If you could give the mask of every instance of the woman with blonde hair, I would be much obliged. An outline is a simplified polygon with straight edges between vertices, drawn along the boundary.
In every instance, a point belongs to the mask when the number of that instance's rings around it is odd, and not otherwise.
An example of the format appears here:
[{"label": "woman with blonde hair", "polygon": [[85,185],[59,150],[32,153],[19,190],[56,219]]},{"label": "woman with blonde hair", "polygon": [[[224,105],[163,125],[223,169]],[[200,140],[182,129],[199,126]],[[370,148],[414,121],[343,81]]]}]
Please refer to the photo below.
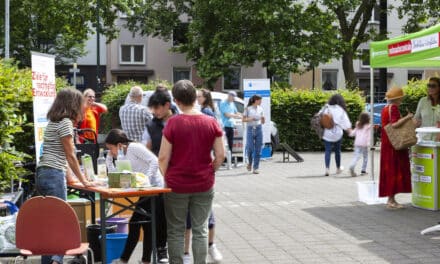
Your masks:
[{"label": "woman with blonde hair", "polygon": [[79,127],[81,129],[92,129],[95,133],[88,131],[83,132],[80,138],[80,143],[86,143],[87,141],[94,142],[96,141],[95,134],[98,135],[98,131],[100,124],[100,118],[101,114],[106,113],[108,110],[105,104],[99,103],[95,101],[96,97],[94,90],[89,88],[84,91],[83,93],[86,105],[83,120],[80,122]]}]

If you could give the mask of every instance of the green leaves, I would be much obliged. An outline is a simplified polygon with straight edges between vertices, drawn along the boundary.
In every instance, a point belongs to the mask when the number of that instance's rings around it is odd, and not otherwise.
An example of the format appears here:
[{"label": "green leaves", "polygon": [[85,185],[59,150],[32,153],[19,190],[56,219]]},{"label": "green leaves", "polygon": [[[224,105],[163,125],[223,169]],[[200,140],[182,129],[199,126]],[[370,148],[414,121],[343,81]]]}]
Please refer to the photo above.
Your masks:
[{"label": "green leaves", "polygon": [[264,1],[245,0],[241,1],[229,0],[212,0],[208,1],[200,0],[187,1],[177,0],[172,1],[158,0],[152,1],[135,0],[133,12],[127,19],[128,28],[148,35],[159,36],[169,41],[175,27],[180,23],[180,19],[188,19],[190,23],[187,34],[188,42],[174,48],[174,51],[186,53],[188,60],[195,61],[199,76],[208,80],[218,78],[227,73],[230,67],[236,65],[251,66],[257,61],[263,62],[270,72],[280,75],[284,75],[290,72],[298,72],[305,68],[309,68],[328,61],[336,55],[336,46],[333,40],[338,31],[330,25],[334,19],[333,15],[319,9],[315,3],[306,5],[298,1],[288,1],[284,0]]},{"label": "green leaves", "polygon": [[[271,100],[271,115],[273,120],[277,125],[280,135],[280,140],[294,146],[295,150],[306,151],[315,151],[323,149],[323,145],[310,126],[310,121],[314,114],[319,111],[328,100],[334,93],[330,92],[326,92],[319,90],[312,90],[284,89],[280,87],[272,89]],[[365,104],[365,100],[358,91],[351,91],[343,89],[336,91],[344,97],[347,105],[347,112],[352,123],[354,124],[360,113],[364,110]],[[346,137],[343,141],[343,149],[352,149],[352,139]]]},{"label": "green leaves", "polygon": [[404,99],[400,107],[401,112],[402,114],[406,114],[408,109],[411,113],[415,113],[419,100],[423,97],[427,96],[427,88],[428,80],[410,80],[408,84],[409,85],[404,86],[403,88],[405,95]]},{"label": "green leaves", "polygon": [[140,86],[144,91],[151,90],[155,90],[159,84],[163,85],[170,89],[172,86],[169,82],[161,80],[155,80],[150,82],[147,84],[142,84],[131,81],[126,83],[120,84],[115,84],[106,89],[102,97],[102,103],[106,105],[108,109],[108,113],[102,116],[102,121],[104,125],[103,130],[99,132],[105,133],[114,128],[120,127],[119,109],[125,102],[125,100],[132,86]]},{"label": "green leaves", "polygon": [[[11,56],[20,62],[20,66],[30,66],[30,51],[36,51],[53,54],[57,56],[57,63],[63,63],[62,58],[73,60],[85,54],[84,45],[90,34],[95,31],[97,19],[96,7],[97,1],[37,0],[10,1],[10,22],[11,26],[10,37],[10,44]],[[117,17],[119,11],[124,12],[128,11],[128,0],[99,0],[100,21],[101,33],[107,36],[108,41],[117,36],[118,30],[114,22]],[[4,51],[4,31],[0,36],[0,46]],[[4,26],[4,17],[0,15],[0,24]],[[4,14],[4,5],[0,5],[0,13]],[[1,27],[2,32],[5,27]]]}]

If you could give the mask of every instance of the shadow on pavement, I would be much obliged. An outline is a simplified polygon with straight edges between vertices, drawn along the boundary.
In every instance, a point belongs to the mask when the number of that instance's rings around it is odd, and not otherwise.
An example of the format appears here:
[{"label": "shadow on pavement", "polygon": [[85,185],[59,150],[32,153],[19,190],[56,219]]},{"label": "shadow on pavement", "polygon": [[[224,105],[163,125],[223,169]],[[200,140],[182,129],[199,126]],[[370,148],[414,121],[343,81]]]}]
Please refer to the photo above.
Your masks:
[{"label": "shadow on pavement", "polygon": [[344,232],[359,246],[390,263],[433,263],[436,259],[440,264],[440,233],[434,233],[430,235],[422,236],[419,231],[436,224],[440,219],[440,213],[416,208],[406,204],[407,208],[398,210],[387,210],[384,205],[367,205],[357,202],[352,205],[331,207],[317,207],[304,209],[304,211],[340,230]]}]

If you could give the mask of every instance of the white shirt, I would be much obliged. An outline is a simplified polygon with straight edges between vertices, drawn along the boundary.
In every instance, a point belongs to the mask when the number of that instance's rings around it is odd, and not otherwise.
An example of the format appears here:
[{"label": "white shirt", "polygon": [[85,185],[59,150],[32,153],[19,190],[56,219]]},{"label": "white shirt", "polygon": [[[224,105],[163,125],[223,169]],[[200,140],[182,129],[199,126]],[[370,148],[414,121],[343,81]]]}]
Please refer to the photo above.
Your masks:
[{"label": "white shirt", "polygon": [[254,121],[248,121],[247,124],[249,126],[254,126],[261,125],[261,119],[263,116],[264,112],[262,107],[258,105],[256,106],[252,106],[246,107],[245,112],[244,110],[243,116],[248,118],[252,118]]},{"label": "white shirt", "polygon": [[319,112],[324,111],[329,112],[332,116],[335,125],[333,128],[329,129],[324,129],[323,139],[329,142],[336,142],[340,140],[342,138],[343,134],[343,130],[347,130],[347,129],[351,128],[352,125],[349,119],[347,114],[343,108],[338,105],[327,105]]},{"label": "white shirt", "polygon": [[[128,145],[126,153],[125,159],[129,160],[131,164],[133,172],[140,172],[144,174],[149,178],[151,185],[155,186],[164,187],[163,177],[159,170],[158,160],[156,156],[149,150],[145,146],[140,143],[133,142]],[[107,167],[109,172],[113,172],[117,170],[113,163],[113,158],[109,153],[106,160]]]}]

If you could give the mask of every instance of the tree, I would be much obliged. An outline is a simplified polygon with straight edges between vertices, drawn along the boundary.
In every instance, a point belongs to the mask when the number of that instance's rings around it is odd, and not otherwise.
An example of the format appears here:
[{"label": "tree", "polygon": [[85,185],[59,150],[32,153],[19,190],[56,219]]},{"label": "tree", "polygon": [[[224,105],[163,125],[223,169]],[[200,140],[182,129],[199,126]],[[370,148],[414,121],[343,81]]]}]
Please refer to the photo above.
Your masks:
[{"label": "tree", "polygon": [[376,1],[368,0],[320,0],[320,4],[326,9],[332,12],[336,16],[338,25],[339,34],[335,37],[337,40],[341,51],[339,55],[342,60],[342,64],[347,88],[353,88],[357,87],[357,80],[353,65],[353,60],[360,57],[361,55],[358,50],[360,45],[365,42],[373,38],[375,31],[367,31],[367,27],[373,11]]},{"label": "tree", "polygon": [[264,1],[246,0],[239,1],[231,0],[214,0],[208,1],[200,0],[186,1],[182,0],[168,1],[164,0],[154,1],[148,1],[138,0],[134,6],[132,14],[127,21],[128,28],[146,35],[158,36],[169,41],[172,33],[179,25],[182,17],[187,16],[190,22],[186,36],[187,41],[174,48],[174,51],[186,53],[188,59],[195,62],[199,75],[211,83],[223,75],[228,74],[230,67],[235,65],[250,66],[260,60],[267,68],[269,73],[282,75],[291,72],[296,72],[313,67],[322,62],[327,62],[337,54],[334,37],[337,33],[336,29],[332,24],[334,17],[323,11],[314,3],[305,6],[301,3],[285,0]]},{"label": "tree", "polygon": [[397,8],[399,19],[407,18],[407,21],[403,28],[403,32],[410,33],[419,31],[422,29],[436,24],[440,22],[440,6],[438,0],[427,0],[423,1],[407,0],[402,0],[402,4],[399,6]]},{"label": "tree", "polygon": [[[57,55],[57,62],[61,64],[61,58],[74,59],[85,54],[84,48],[85,42],[96,26],[97,21],[96,10],[96,0],[88,1],[46,0],[23,0],[19,1],[11,1],[10,5],[10,22],[11,26],[10,35],[10,46],[11,56],[20,62],[21,66],[30,66],[30,51],[36,51]],[[127,0],[101,0],[99,11],[101,18],[100,22],[101,28],[100,33],[106,35],[110,40],[117,36],[118,31],[114,25],[114,21],[117,17],[119,11],[127,12]],[[0,19],[1,27],[0,46],[4,51],[4,18],[2,15]],[[4,5],[0,5],[0,13],[4,14]]]}]

